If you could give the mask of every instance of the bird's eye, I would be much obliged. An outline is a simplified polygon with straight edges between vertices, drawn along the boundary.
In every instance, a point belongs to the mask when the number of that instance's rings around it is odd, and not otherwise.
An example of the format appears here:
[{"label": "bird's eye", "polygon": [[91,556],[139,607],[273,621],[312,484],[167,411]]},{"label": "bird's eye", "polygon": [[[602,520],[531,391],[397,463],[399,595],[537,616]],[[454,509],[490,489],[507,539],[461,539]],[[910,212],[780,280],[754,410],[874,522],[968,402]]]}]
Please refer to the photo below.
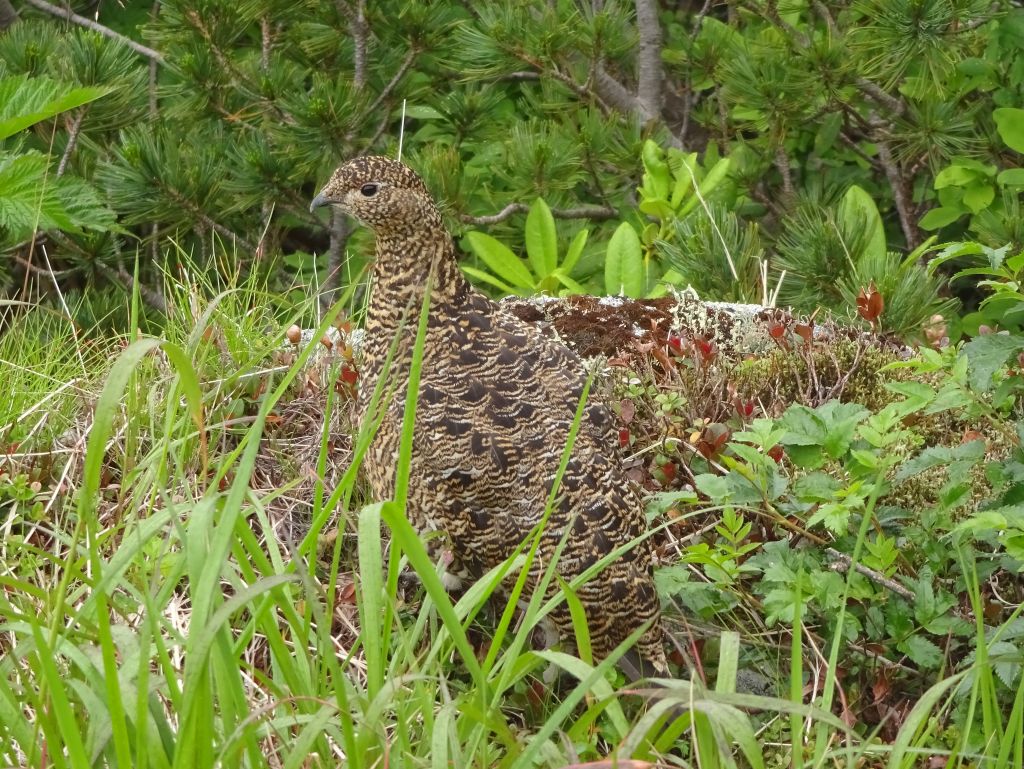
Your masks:
[{"label": "bird's eye", "polygon": [[363,184],[360,191],[364,197],[373,197],[378,191],[378,185],[374,183]]}]

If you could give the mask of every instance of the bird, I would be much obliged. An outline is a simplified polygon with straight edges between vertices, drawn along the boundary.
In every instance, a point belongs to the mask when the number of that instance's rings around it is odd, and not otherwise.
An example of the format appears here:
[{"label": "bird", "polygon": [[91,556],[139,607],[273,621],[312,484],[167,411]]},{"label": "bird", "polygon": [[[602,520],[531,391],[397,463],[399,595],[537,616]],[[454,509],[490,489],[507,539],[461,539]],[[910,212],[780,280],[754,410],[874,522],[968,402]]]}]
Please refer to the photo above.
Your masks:
[{"label": "bird", "polygon": [[[417,318],[429,283],[430,294],[408,478],[406,515],[420,535],[440,531],[453,559],[448,568],[456,578],[478,577],[508,559],[541,522],[589,375],[581,358],[557,340],[503,310],[499,304],[470,284],[458,265],[456,248],[440,211],[420,176],[405,164],[382,156],[362,156],[341,164],[311,203],[310,211],[328,205],[354,217],[375,233],[375,248],[355,411],[358,420],[369,419],[373,391],[383,376],[403,394],[408,383]],[[555,569],[567,583],[620,547],[645,535],[647,526],[639,493],[625,475],[617,449],[618,432],[609,408],[596,400],[586,402],[576,438],[528,574],[527,590],[534,591],[564,537],[565,542]],[[604,659],[635,631],[645,628],[636,645],[621,657],[619,666],[631,680],[665,674],[667,669],[658,597],[653,576],[653,544],[646,536],[575,590],[586,616],[594,662]],[[378,502],[394,498],[404,398],[392,397],[360,468]],[[551,616],[556,632],[567,645],[576,646],[570,611],[563,601]],[[560,592],[558,580],[551,580],[548,598]]]}]

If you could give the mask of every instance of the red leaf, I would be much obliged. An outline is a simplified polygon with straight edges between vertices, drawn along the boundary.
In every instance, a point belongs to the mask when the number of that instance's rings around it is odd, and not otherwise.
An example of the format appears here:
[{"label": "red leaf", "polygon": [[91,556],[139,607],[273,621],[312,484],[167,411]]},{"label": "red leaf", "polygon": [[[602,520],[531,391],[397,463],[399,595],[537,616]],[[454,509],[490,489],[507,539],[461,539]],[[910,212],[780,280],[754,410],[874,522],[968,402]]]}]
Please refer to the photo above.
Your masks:
[{"label": "red leaf", "polygon": [[633,421],[635,414],[635,405],[631,399],[622,399],[620,402],[620,417],[622,422],[627,425]]},{"label": "red leaf", "polygon": [[858,313],[861,317],[869,322],[873,328],[884,309],[884,299],[872,280],[867,289],[861,288],[856,300]]}]

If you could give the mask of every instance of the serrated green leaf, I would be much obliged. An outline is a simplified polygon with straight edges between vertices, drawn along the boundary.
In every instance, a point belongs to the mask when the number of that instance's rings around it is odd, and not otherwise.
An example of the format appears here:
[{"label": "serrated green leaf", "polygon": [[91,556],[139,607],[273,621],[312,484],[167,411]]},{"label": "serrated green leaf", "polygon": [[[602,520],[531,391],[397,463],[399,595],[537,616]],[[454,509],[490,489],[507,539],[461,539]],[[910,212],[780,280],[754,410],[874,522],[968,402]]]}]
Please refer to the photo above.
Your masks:
[{"label": "serrated green leaf", "polygon": [[936,669],[942,661],[941,651],[936,644],[920,635],[915,635],[896,645],[898,649],[909,657],[915,664],[926,669]]},{"label": "serrated green leaf", "polygon": [[798,478],[793,485],[793,494],[802,501],[825,502],[833,500],[840,487],[839,482],[831,475],[821,472],[812,472]]},{"label": "serrated green leaf", "polygon": [[1007,363],[1010,357],[1024,350],[1024,338],[1003,334],[987,334],[974,338],[965,345],[962,351],[969,361],[969,380],[974,389],[985,392],[992,388],[994,374]]},{"label": "serrated green leaf", "polygon": [[37,123],[105,96],[114,89],[106,87],[92,87],[72,88],[43,77],[23,76],[0,79],[0,140],[5,139]]}]

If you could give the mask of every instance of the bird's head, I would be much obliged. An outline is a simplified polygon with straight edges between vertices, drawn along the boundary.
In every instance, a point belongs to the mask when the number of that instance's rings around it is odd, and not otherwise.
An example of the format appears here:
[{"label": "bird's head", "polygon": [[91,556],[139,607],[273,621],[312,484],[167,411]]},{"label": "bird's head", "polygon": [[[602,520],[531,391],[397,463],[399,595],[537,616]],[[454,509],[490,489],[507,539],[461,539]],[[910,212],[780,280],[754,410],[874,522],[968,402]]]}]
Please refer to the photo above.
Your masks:
[{"label": "bird's head", "polygon": [[424,183],[416,173],[400,162],[381,156],[368,156],[354,159],[342,164],[312,202],[310,210],[326,205],[333,205],[350,214],[369,227],[382,234],[400,233],[422,227],[426,220],[437,217],[435,205]]}]

